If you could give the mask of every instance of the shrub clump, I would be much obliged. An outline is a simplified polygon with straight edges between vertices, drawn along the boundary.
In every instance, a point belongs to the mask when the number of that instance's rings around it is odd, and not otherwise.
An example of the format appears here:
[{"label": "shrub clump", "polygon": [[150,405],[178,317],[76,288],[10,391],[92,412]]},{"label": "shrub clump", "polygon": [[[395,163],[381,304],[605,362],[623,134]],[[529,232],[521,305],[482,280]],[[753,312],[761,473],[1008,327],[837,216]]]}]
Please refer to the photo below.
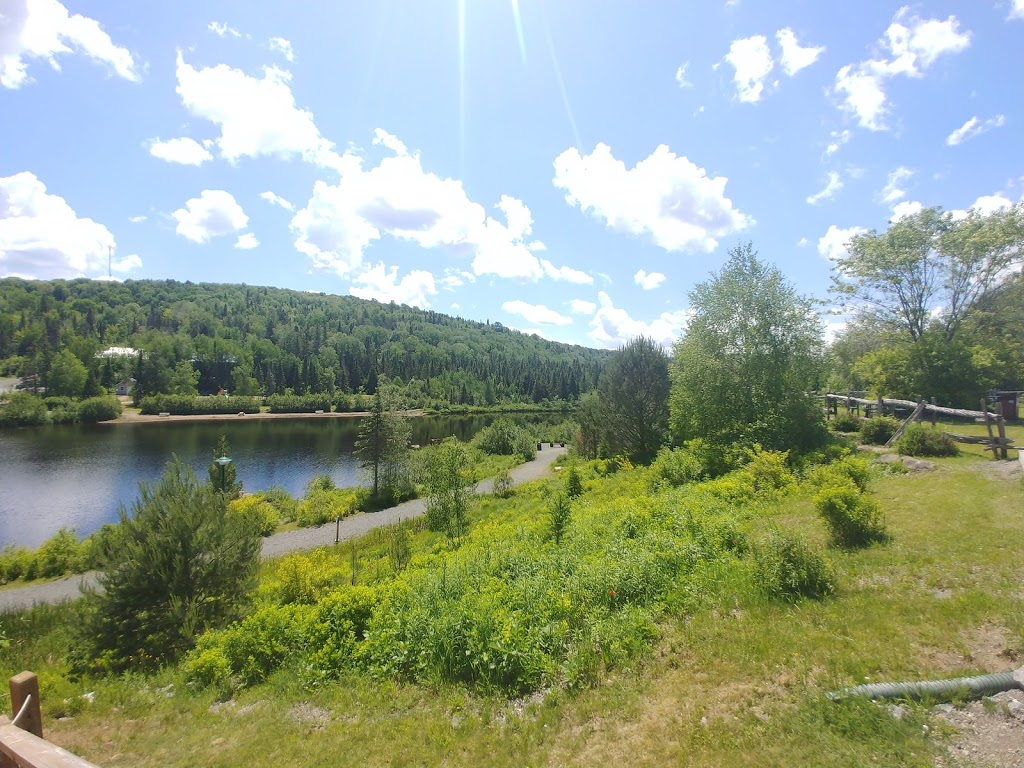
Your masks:
[{"label": "shrub clump", "polygon": [[830,486],[843,485],[851,482],[862,492],[867,491],[872,470],[869,462],[862,458],[854,456],[846,456],[830,464],[815,466],[808,472],[807,479],[814,486],[820,489]]},{"label": "shrub clump", "polygon": [[858,432],[861,428],[861,419],[848,411],[838,415],[830,423],[831,429],[836,432]]},{"label": "shrub clump", "polygon": [[793,602],[803,598],[820,599],[836,592],[836,578],[833,568],[824,555],[812,547],[799,535],[776,530],[771,532],[764,541],[754,548],[754,573],[757,584],[771,597]]},{"label": "shrub clump", "polygon": [[689,448],[664,448],[660,450],[651,466],[651,478],[650,483],[652,490],[685,485],[705,478],[707,474],[707,469],[699,454]]},{"label": "shrub clump", "polygon": [[861,438],[864,443],[872,445],[882,445],[886,444],[899,428],[899,421],[893,417],[885,416],[881,416],[866,420],[860,427]]},{"label": "shrub clump", "polygon": [[77,417],[80,422],[87,423],[94,423],[116,419],[122,414],[122,405],[118,399],[111,397],[93,397],[81,401],[77,407]]},{"label": "shrub clump", "polygon": [[474,441],[478,447],[486,453],[494,455],[516,455],[527,461],[533,460],[536,455],[536,444],[530,434],[523,428],[515,424],[510,418],[500,418],[479,432]]},{"label": "shrub clump", "polygon": [[946,434],[936,429],[919,424],[910,424],[896,443],[896,451],[902,455],[917,456],[945,457],[958,455],[959,451],[954,441]]},{"label": "shrub clump", "polygon": [[864,495],[852,481],[850,482],[827,485],[818,492],[814,499],[815,510],[823,519],[835,544],[839,546],[849,548],[867,546],[874,542],[884,541],[888,539],[883,513],[878,502]]},{"label": "shrub clump", "polygon": [[494,496],[504,499],[510,498],[514,493],[514,487],[512,478],[509,471],[506,469],[498,473],[495,477],[493,483],[493,492]]}]

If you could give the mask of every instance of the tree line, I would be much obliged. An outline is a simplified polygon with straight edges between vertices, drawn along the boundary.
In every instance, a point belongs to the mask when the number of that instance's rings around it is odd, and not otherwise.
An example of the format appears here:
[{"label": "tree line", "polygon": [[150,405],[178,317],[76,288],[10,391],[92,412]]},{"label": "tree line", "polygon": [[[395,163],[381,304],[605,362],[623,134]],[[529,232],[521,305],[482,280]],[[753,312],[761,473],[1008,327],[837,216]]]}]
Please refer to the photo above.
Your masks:
[{"label": "tree line", "polygon": [[[222,389],[242,396],[344,392],[374,394],[379,382],[400,383],[408,401],[420,405],[489,405],[501,402],[570,401],[593,389],[608,357],[608,352],[552,342],[511,330],[498,323],[479,323],[419,309],[344,296],[305,293],[277,288],[166,281],[129,281],[118,283],[87,280],[27,281],[10,277],[0,281],[0,375],[26,376],[52,394],[76,397],[98,394],[134,377],[138,394],[215,394]],[[111,346],[137,349],[135,356],[96,357]]]}]

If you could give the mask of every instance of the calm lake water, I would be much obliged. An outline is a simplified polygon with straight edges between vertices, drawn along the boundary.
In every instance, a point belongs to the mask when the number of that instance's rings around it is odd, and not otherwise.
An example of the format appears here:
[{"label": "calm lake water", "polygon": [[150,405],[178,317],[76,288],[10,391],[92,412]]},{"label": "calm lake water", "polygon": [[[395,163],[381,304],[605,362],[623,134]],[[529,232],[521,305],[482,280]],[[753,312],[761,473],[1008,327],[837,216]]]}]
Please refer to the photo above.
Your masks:
[{"label": "calm lake water", "polygon": [[[80,535],[89,534],[105,523],[116,521],[119,504],[128,507],[138,494],[138,483],[156,481],[173,452],[204,480],[219,435],[227,435],[239,478],[249,493],[278,485],[299,496],[314,475],[329,474],[338,486],[358,485],[363,480],[352,453],[360,419],[354,419],[268,420],[102,425],[68,425],[0,431],[0,546],[13,543],[35,548],[62,526],[74,527]],[[413,443],[426,444],[430,438],[454,435],[466,440],[491,422],[494,416],[412,418]],[[533,416],[518,420],[546,423],[550,418]]]}]

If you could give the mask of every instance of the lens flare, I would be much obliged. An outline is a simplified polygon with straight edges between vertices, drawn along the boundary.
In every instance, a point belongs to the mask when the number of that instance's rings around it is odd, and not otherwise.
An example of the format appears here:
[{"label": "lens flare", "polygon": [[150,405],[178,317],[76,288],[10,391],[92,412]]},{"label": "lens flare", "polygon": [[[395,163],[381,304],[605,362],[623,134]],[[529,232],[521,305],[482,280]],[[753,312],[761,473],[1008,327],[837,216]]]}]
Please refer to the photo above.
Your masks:
[{"label": "lens flare", "polygon": [[465,160],[466,128],[466,68],[465,64],[466,38],[466,0],[458,0],[457,4],[458,26],[458,43],[459,89],[459,136],[460,170],[464,172]]},{"label": "lens flare", "polygon": [[520,53],[522,61],[525,65],[527,59],[524,34],[523,32],[522,21],[519,6],[519,0],[511,0],[512,9]]}]

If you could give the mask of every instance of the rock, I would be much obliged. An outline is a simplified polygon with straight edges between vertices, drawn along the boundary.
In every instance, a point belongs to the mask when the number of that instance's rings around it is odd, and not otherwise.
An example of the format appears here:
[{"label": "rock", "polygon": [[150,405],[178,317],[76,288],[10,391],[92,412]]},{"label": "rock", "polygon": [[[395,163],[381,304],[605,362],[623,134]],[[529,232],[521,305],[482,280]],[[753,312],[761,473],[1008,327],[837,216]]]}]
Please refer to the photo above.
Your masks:
[{"label": "rock", "polygon": [[908,714],[909,710],[905,705],[899,704],[901,705],[889,705],[888,710],[889,714],[896,720],[901,720]]},{"label": "rock", "polygon": [[953,705],[946,703],[935,705],[932,709],[933,712],[943,714],[952,714],[955,710]]}]

